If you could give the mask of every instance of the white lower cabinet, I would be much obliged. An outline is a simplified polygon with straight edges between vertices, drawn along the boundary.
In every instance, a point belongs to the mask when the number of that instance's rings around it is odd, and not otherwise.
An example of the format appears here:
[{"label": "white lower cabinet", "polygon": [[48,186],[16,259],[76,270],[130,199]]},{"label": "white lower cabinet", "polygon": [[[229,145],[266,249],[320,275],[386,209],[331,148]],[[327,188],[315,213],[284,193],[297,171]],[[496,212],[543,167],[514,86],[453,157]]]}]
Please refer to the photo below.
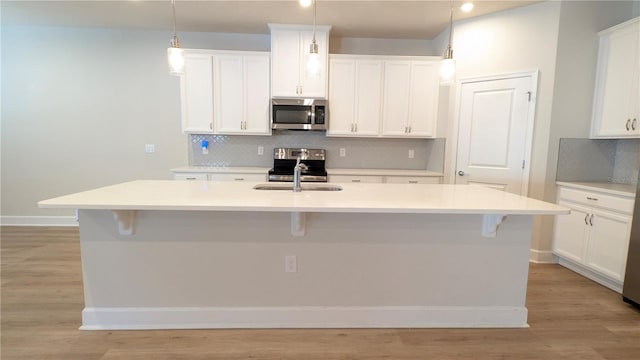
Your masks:
[{"label": "white lower cabinet", "polygon": [[596,191],[589,191],[561,186],[558,189],[558,204],[571,209],[571,215],[556,216],[553,244],[553,253],[559,257],[561,264],[586,276],[616,291],[621,292],[625,269],[631,226],[634,198],[619,196]]},{"label": "white lower cabinet", "polygon": [[266,181],[267,179],[267,174],[247,173],[210,173],[209,176],[209,180],[214,181],[244,181],[253,182]]},{"label": "white lower cabinet", "polygon": [[173,177],[175,181],[176,180],[208,180],[207,174],[205,173],[174,173]]},{"label": "white lower cabinet", "polygon": [[384,183],[384,176],[362,175],[329,175],[329,182],[338,183]]},{"label": "white lower cabinet", "polygon": [[424,177],[420,176],[418,177],[400,176],[386,176],[385,183],[400,184],[441,184],[441,177]]}]

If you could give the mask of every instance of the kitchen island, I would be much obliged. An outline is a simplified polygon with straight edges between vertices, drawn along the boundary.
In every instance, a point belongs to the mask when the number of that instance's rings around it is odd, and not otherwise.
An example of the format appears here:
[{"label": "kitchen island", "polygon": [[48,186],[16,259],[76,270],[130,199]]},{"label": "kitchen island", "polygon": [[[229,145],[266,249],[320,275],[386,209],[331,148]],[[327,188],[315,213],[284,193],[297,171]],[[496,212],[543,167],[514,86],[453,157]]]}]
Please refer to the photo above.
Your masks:
[{"label": "kitchen island", "polygon": [[568,208],[490,189],[465,185],[389,184],[339,184],[341,191],[254,190],[256,183],[193,181],[135,181],[41,201],[40,208],[79,208],[80,236],[85,301],[81,329],[238,328],[379,327],[527,327],[526,295],[532,215],[568,214]]}]

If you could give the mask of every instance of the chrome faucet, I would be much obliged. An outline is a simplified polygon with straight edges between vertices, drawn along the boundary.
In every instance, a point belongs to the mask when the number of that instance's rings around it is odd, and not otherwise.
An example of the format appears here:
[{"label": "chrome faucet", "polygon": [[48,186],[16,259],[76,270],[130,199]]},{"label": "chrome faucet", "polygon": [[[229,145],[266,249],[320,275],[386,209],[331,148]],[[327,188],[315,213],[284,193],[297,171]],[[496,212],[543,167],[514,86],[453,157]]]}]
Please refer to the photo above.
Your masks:
[{"label": "chrome faucet", "polygon": [[309,168],[303,163],[301,163],[301,158],[299,155],[297,158],[296,164],[294,168],[293,185],[293,191],[295,192],[299,192],[302,190],[300,182],[300,175],[301,171],[307,170]]}]

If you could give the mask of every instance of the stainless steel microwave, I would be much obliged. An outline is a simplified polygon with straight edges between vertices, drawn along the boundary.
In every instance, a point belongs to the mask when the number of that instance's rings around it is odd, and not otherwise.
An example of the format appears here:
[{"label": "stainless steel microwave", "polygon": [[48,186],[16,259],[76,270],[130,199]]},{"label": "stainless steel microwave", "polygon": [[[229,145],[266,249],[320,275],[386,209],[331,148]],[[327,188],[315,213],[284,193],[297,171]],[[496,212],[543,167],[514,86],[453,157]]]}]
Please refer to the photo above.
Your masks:
[{"label": "stainless steel microwave", "polygon": [[326,130],[328,122],[327,109],[327,101],[319,99],[272,99],[272,129],[289,130]]}]

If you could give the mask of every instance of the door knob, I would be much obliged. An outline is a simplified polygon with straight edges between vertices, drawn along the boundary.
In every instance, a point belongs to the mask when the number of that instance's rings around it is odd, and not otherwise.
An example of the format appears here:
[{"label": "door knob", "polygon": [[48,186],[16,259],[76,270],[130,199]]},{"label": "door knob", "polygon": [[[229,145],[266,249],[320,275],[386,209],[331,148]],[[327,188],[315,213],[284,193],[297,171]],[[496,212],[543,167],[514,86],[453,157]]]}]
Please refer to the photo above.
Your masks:
[{"label": "door knob", "polygon": [[464,176],[465,174],[465,172],[461,170],[462,171],[458,171],[458,175],[460,176]]}]

